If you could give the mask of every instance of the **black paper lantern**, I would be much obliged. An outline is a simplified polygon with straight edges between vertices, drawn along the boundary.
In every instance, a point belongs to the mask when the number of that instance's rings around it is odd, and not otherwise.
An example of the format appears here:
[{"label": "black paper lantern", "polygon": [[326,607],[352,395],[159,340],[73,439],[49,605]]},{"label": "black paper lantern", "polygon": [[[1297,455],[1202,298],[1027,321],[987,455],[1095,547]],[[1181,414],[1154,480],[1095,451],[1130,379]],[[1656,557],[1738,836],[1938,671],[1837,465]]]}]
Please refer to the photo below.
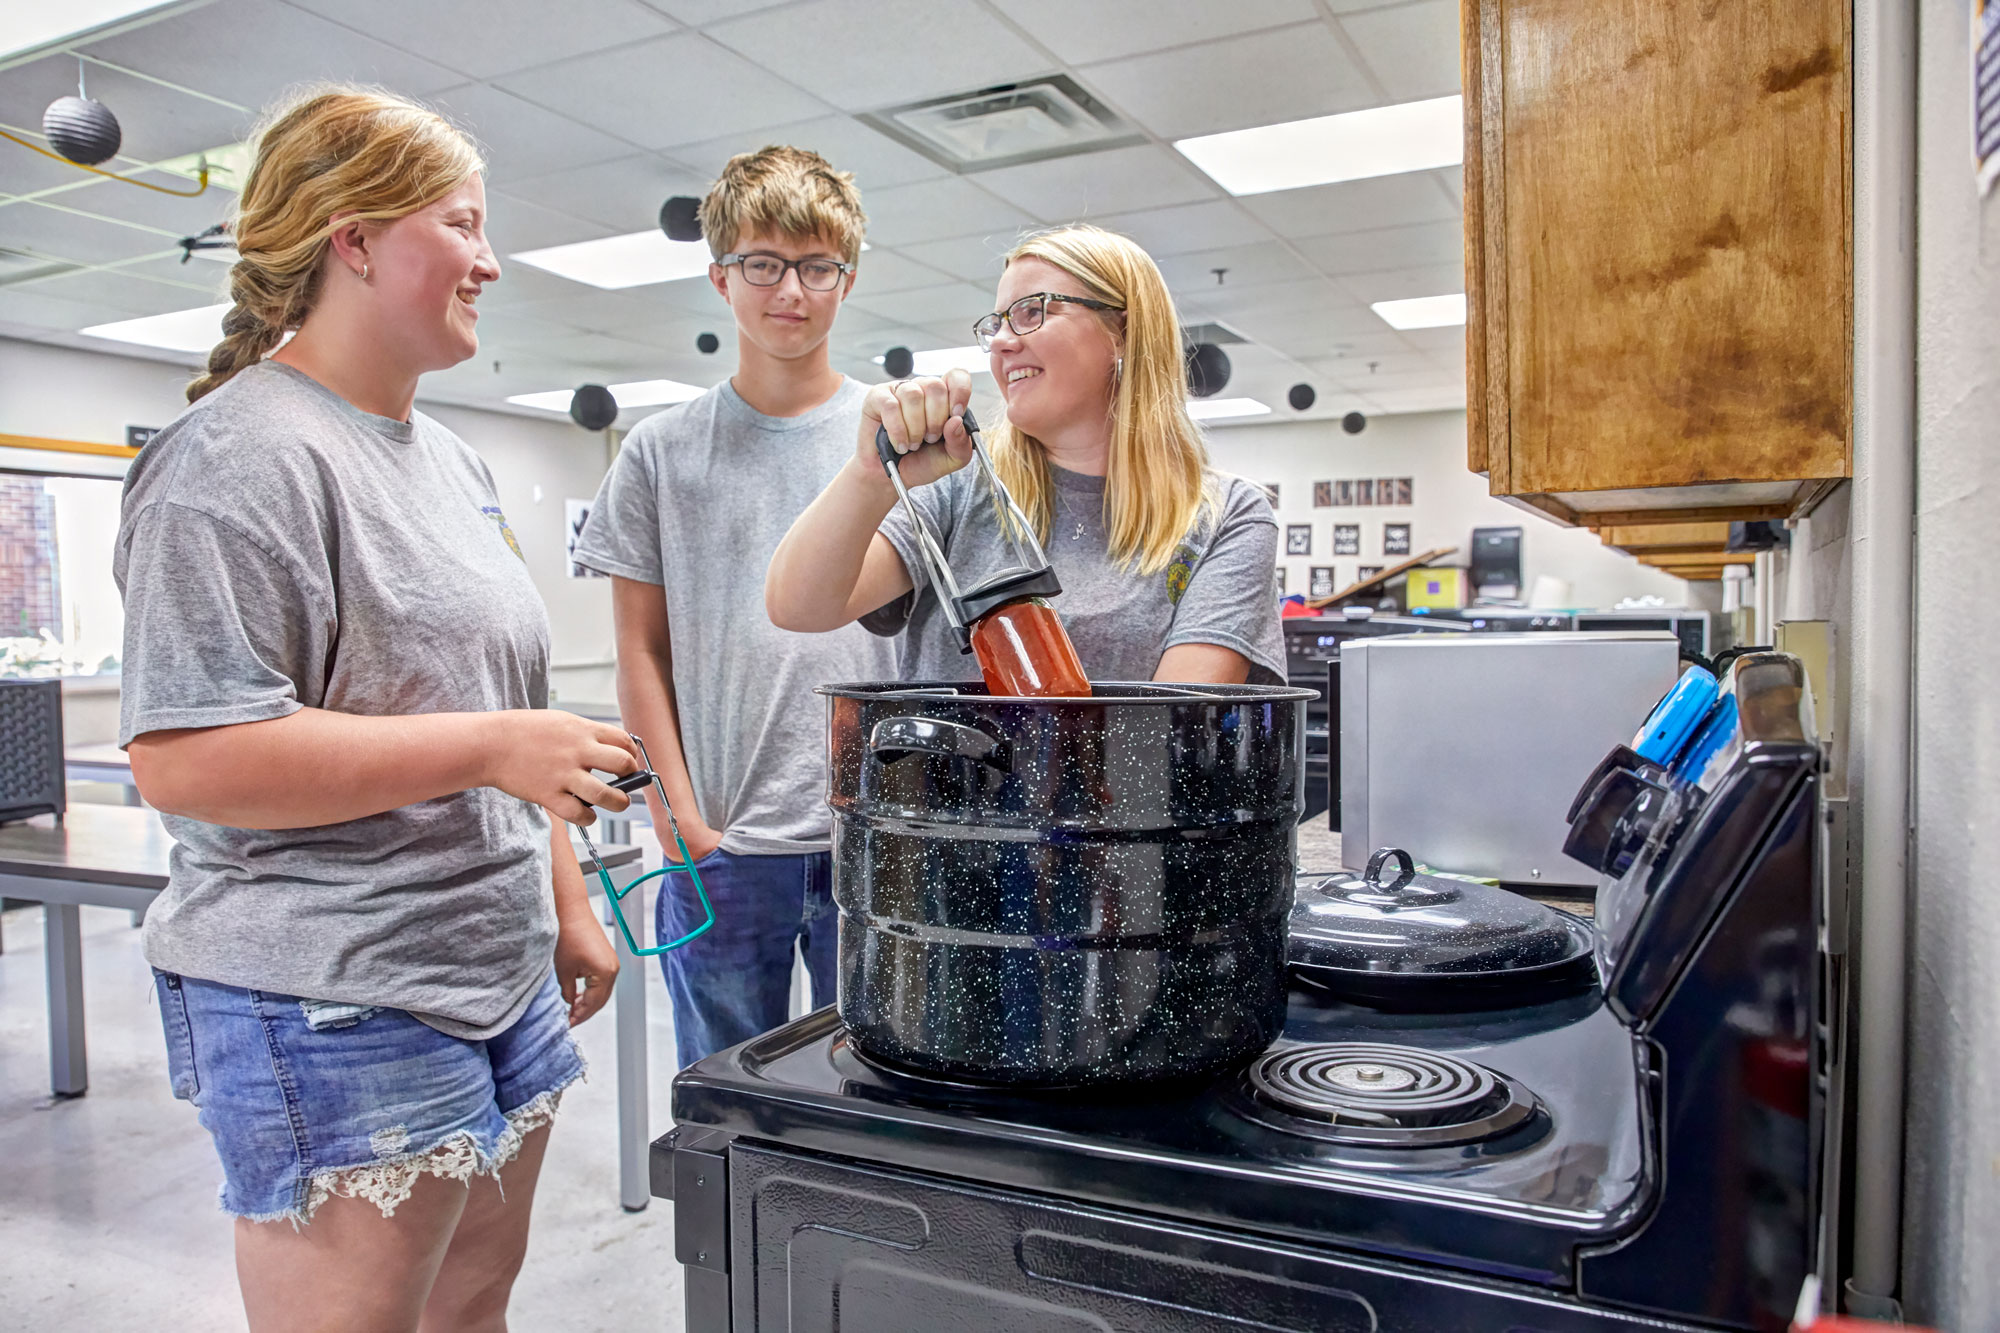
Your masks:
[{"label": "black paper lantern", "polygon": [[1226,387],[1231,375],[1230,361],[1220,346],[1208,343],[1196,343],[1188,350],[1188,375],[1190,392],[1195,398],[1211,397]]},{"label": "black paper lantern", "polygon": [[1297,383],[1288,390],[1288,402],[1293,409],[1302,412],[1311,408],[1316,400],[1316,392],[1309,383]]},{"label": "black paper lantern", "polygon": [[65,158],[80,165],[94,166],[107,160],[117,153],[122,143],[122,130],[114,114],[100,101],[77,96],[64,96],[51,103],[43,116],[43,130],[52,148]]},{"label": "black paper lantern", "polygon": [[659,224],[670,240],[681,242],[694,242],[704,239],[698,213],[700,200],[686,196],[675,196],[667,199],[662,206],[659,217]]},{"label": "black paper lantern", "polygon": [[1342,418],[1342,426],[1345,432],[1351,434],[1359,434],[1366,428],[1367,418],[1360,411],[1351,411]]},{"label": "black paper lantern", "polygon": [[889,348],[884,355],[883,366],[886,373],[891,379],[902,379],[910,376],[914,369],[914,358],[912,350],[903,346]]},{"label": "black paper lantern", "polygon": [[574,391],[568,413],[576,423],[588,430],[597,431],[610,427],[616,419],[619,409],[614,396],[606,387],[596,384],[584,384]]},{"label": "black paper lantern", "polygon": [[719,349],[720,343],[717,335],[711,332],[703,332],[697,335],[696,344],[697,350],[703,354],[715,354]]}]

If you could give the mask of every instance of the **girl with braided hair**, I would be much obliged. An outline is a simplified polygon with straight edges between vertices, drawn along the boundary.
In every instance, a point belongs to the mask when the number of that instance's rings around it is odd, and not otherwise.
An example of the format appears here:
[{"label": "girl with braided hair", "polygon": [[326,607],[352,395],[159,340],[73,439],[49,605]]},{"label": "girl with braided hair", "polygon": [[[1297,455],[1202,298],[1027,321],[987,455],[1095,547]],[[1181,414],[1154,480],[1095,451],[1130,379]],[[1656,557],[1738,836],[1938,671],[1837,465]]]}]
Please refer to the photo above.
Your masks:
[{"label": "girl with braided hair", "polygon": [[235,1216],[239,1282],[252,1329],[502,1327],[555,1104],[582,1066],[567,1028],[601,1007],[619,964],[592,911],[563,825],[628,803],[597,775],[637,771],[628,736],[548,707],[548,621],[482,462],[462,440],[412,407],[419,377],[476,354],[476,298],[500,271],[485,237],[482,162],[470,141],[430,110],[373,89],[313,90],[278,110],[262,131],[234,224],[233,305],[186,411],[141,451],[127,479],[115,569],[127,609],[121,729],[137,785],[175,837],[170,881],[145,923],[176,1095],[194,1103],[223,1160],[222,1208]]}]

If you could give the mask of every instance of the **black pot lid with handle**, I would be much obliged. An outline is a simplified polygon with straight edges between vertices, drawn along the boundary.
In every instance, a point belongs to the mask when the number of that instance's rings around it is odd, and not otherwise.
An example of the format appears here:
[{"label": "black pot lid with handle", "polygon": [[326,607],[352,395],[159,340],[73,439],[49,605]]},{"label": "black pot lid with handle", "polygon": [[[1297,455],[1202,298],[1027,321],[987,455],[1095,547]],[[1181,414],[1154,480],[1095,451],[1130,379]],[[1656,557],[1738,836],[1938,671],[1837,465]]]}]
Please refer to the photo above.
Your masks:
[{"label": "black pot lid with handle", "polygon": [[1428,1010],[1497,1008],[1536,1003],[1589,988],[1596,981],[1592,928],[1584,921],[1497,886],[1418,874],[1408,852],[1386,847],[1374,853],[1362,874],[1299,875],[1290,926],[1289,963],[1296,978],[1341,997],[1381,1006]]}]

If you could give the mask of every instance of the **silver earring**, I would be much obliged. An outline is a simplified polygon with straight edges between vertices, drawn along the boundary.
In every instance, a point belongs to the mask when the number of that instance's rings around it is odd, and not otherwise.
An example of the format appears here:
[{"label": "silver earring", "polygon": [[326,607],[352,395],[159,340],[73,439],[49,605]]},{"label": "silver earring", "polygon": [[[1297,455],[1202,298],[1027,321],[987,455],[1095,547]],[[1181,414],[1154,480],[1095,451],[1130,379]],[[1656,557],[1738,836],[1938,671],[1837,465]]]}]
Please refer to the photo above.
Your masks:
[{"label": "silver earring", "polygon": [[1121,354],[1115,358],[1114,381],[1122,379],[1123,359]]},{"label": "silver earring", "polygon": [[360,276],[364,282],[368,280],[370,271],[368,265],[364,263]]}]

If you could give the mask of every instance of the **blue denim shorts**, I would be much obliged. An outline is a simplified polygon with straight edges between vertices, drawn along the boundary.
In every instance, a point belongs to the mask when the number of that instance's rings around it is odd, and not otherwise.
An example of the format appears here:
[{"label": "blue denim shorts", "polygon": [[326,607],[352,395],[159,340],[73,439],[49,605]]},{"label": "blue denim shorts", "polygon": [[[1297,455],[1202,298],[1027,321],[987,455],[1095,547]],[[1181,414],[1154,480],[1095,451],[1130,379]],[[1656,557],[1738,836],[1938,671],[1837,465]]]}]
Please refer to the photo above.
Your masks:
[{"label": "blue denim shorts", "polygon": [[516,1024],[485,1042],[444,1035],[403,1010],[329,1005],[155,971],[174,1095],[194,1104],[223,1161],[221,1207],[250,1221],[306,1221],[327,1197],[365,1198],[390,1216],[424,1173],[460,1180],[495,1173],[516,1155],[524,1136],[550,1121],[563,1090],[584,1072],[552,971]]}]

